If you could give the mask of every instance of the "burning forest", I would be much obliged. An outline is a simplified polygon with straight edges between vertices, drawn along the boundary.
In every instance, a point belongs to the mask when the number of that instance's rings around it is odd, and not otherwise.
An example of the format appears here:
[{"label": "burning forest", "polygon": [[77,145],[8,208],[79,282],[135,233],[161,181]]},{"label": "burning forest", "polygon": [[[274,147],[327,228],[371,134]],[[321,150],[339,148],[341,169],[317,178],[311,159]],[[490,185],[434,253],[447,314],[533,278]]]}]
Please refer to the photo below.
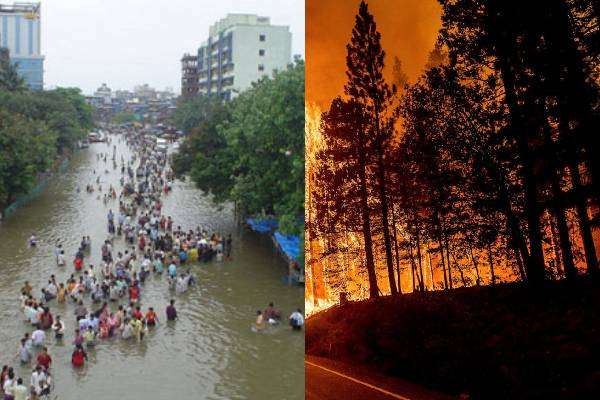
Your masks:
[{"label": "burning forest", "polygon": [[597,149],[592,146],[592,130],[597,128],[598,15],[593,2],[550,1],[540,10],[533,3],[513,9],[509,1],[441,1],[441,28],[420,74],[410,81],[399,59],[387,56],[374,17],[362,3],[346,47],[346,81],[342,91],[328,105],[308,104],[306,119],[307,155],[307,312],[314,312],[338,303],[340,297],[355,300],[420,291],[429,291],[521,281],[533,286],[553,281],[598,274],[598,224]]},{"label": "burning forest", "polygon": [[[598,149],[594,139],[600,126],[600,8],[595,0],[554,0],[519,2],[512,0],[438,0],[438,8],[428,8],[431,3],[369,1],[353,4],[353,18],[346,10],[336,15],[336,23],[347,32],[337,36],[333,24],[325,25],[332,33],[319,45],[316,28],[307,27],[306,198],[306,313],[306,355],[364,367],[463,398],[597,398],[600,394],[600,376],[592,365],[597,357],[600,303],[598,253],[600,228]],[[322,2],[308,1],[308,21]],[[314,390],[318,378],[307,376],[307,388]],[[321,46],[327,60],[310,48]],[[317,17],[332,8],[324,5]]]}]

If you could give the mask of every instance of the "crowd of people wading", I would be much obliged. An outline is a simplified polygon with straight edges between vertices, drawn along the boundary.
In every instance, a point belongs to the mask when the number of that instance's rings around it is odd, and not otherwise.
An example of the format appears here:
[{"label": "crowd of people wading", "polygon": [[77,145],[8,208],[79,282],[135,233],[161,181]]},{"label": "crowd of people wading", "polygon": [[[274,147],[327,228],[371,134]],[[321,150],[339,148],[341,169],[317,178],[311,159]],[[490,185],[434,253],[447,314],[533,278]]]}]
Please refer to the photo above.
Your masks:
[{"label": "crowd of people wading", "polygon": [[[178,318],[175,299],[171,299],[168,304],[154,305],[142,302],[144,282],[152,274],[166,274],[167,290],[180,295],[196,284],[192,266],[202,262],[231,260],[232,255],[232,236],[208,232],[200,227],[185,230],[162,212],[163,207],[162,198],[172,193],[174,176],[169,166],[166,153],[157,149],[154,141],[135,129],[117,132],[106,137],[107,152],[96,153],[97,161],[106,167],[103,171],[93,171],[96,180],[86,184],[85,191],[108,209],[106,216],[107,235],[96,244],[90,236],[82,236],[77,252],[72,256],[67,254],[61,243],[56,243],[53,254],[57,273],[49,276],[45,286],[36,289],[26,280],[22,287],[20,305],[23,317],[32,328],[32,332],[26,332],[20,340],[18,353],[13,360],[32,367],[31,377],[18,377],[14,368],[4,364],[0,377],[0,384],[5,400],[35,399],[49,395],[54,385],[51,370],[53,361],[49,347],[52,341],[48,336],[53,336],[55,342],[72,343],[71,364],[78,369],[85,365],[90,350],[100,342],[117,339],[135,342],[146,341],[147,334],[163,323],[174,323]],[[258,311],[256,320],[252,327],[256,332],[278,323],[282,315],[271,302],[264,311]],[[66,328],[63,317],[52,312],[51,307],[53,303],[61,304],[64,311],[75,314],[76,326]],[[305,322],[301,310],[295,310],[288,320],[293,329],[300,330]],[[111,174],[120,173],[119,186],[103,184],[102,174]],[[131,158],[118,154],[115,142],[125,141],[131,152]],[[91,259],[92,245],[100,246],[101,260],[96,262]],[[35,249],[41,239],[33,232],[27,244]]]}]

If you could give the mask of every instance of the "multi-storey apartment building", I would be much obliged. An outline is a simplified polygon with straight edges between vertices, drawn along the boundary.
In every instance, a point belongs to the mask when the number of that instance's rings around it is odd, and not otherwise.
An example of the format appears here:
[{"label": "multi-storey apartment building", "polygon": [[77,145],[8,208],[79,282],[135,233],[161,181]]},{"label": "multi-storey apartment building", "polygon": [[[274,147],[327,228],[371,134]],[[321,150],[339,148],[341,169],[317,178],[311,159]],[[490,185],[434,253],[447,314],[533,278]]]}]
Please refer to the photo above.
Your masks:
[{"label": "multi-storey apartment building", "polygon": [[11,5],[6,5],[0,4],[0,47],[8,48],[11,62],[17,65],[17,70],[32,90],[39,90],[43,89],[43,62],[44,58],[41,54],[40,41],[41,36],[40,27],[40,3],[15,3]]},{"label": "multi-storey apartment building", "polygon": [[186,53],[181,59],[182,69],[181,94],[183,98],[189,98],[195,96],[198,92],[198,79],[197,60],[197,56]]},{"label": "multi-storey apartment building", "polygon": [[215,94],[228,100],[249,87],[264,75],[269,75],[275,70],[285,69],[291,61],[291,33],[288,26],[281,26],[271,25],[269,17],[260,16],[249,14],[228,14],[226,18],[221,19],[210,27],[208,39],[201,46],[198,50],[196,71],[198,76],[198,93],[205,94]]}]

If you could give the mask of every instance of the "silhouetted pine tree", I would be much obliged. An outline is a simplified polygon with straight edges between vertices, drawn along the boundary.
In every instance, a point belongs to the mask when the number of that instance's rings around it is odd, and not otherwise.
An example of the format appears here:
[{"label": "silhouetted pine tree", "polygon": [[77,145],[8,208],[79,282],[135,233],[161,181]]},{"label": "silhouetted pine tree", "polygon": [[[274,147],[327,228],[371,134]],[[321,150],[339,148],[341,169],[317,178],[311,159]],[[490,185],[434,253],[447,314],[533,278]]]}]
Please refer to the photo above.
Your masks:
[{"label": "silhouetted pine tree", "polygon": [[377,31],[377,27],[372,14],[370,14],[366,3],[362,1],[355,19],[351,40],[347,46],[346,73],[348,80],[345,86],[345,93],[354,101],[363,107],[365,115],[370,119],[367,128],[369,133],[373,138],[376,173],[374,184],[378,189],[378,194],[381,211],[381,225],[384,242],[388,275],[391,294],[394,295],[398,292],[395,281],[391,239],[389,224],[390,220],[387,189],[386,160],[386,147],[396,119],[396,114],[392,106],[393,97],[396,90],[394,86],[388,86],[383,77],[383,72],[385,53],[380,44],[381,34]]},{"label": "silhouetted pine tree", "polygon": [[375,270],[371,222],[372,206],[369,182],[372,178],[368,162],[371,151],[372,141],[368,134],[368,117],[364,114],[362,106],[353,100],[345,101],[338,97],[332,102],[329,110],[323,114],[321,128],[326,147],[316,154],[320,167],[316,173],[317,179],[323,192],[315,202],[317,207],[316,221],[321,232],[333,233],[341,226],[351,232],[360,232],[364,242],[365,264],[368,276],[370,298],[379,297],[379,290]]}]

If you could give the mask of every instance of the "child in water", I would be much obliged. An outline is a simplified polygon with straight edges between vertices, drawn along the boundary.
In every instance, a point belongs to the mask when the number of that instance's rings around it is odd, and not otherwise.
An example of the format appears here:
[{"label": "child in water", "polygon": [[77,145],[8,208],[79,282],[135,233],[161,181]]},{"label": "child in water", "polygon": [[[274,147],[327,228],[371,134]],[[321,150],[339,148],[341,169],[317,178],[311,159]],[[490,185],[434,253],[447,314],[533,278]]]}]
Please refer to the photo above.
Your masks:
[{"label": "child in water", "polygon": [[261,310],[257,310],[256,314],[257,314],[256,320],[254,325],[257,330],[261,330],[265,328],[265,323],[262,311]]},{"label": "child in water", "polygon": [[35,233],[32,233],[31,237],[29,238],[28,243],[30,247],[35,247],[37,244],[37,235],[36,237]]}]

